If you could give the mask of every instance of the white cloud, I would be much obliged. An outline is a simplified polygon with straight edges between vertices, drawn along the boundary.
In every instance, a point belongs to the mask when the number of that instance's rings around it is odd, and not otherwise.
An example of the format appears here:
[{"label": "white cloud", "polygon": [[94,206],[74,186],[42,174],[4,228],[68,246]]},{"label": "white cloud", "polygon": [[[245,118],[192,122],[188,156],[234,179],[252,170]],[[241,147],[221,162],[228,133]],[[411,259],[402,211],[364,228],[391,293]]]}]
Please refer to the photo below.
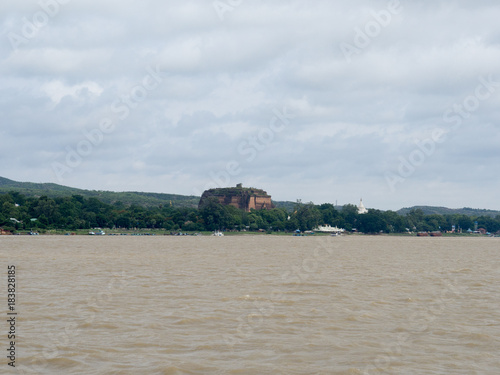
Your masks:
[{"label": "white cloud", "polygon": [[71,86],[66,85],[62,82],[58,80],[46,83],[41,86],[41,90],[45,92],[56,105],[66,96],[71,96],[76,98],[83,94],[87,92],[93,95],[99,96],[104,90],[95,82],[84,82],[80,84]]},{"label": "white cloud", "polygon": [[[243,2],[221,20],[210,2],[187,1],[88,1],[65,4],[29,41],[13,51],[8,39],[9,31],[22,35],[23,17],[31,20],[40,7],[36,3],[20,1],[2,5],[0,16],[0,97],[2,174],[11,179],[55,182],[92,189],[141,190],[190,194],[214,182],[212,176],[225,169],[229,161],[238,162],[242,172],[230,180],[231,185],[240,182],[265,188],[274,198],[323,202],[356,203],[362,195],[367,206],[394,209],[415,204],[487,207],[497,193],[500,87],[495,87],[489,98],[481,101],[456,130],[442,118],[445,112],[474,93],[480,78],[492,75],[499,82],[498,63],[500,56],[500,5],[495,1],[471,2],[466,0],[402,2],[402,10],[348,62],[339,47],[341,43],[354,43],[357,28],[363,30],[375,12],[386,10],[388,1],[262,1]],[[436,128],[452,131],[447,141],[441,144],[392,192],[383,174],[396,171],[402,157],[408,159],[416,147],[415,141],[428,139]],[[102,119],[112,119],[116,127],[60,182],[50,167],[54,161],[64,162],[68,147],[73,148],[86,139],[83,132],[98,128]],[[142,98],[130,101],[125,119],[116,110],[116,102],[131,98],[134,88],[142,87],[149,68],[159,67],[162,81]],[[268,144],[258,139],[269,128],[277,110],[285,108],[295,116]],[[249,146],[250,137],[257,137],[257,144]],[[243,142],[247,153],[240,152]]]}]

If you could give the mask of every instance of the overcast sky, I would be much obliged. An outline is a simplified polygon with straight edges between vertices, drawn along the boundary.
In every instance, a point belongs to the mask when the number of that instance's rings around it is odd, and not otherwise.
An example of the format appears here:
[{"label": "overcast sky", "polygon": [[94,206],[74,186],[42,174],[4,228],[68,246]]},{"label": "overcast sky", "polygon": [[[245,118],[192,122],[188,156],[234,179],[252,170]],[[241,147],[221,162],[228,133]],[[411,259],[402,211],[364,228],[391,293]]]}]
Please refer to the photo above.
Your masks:
[{"label": "overcast sky", "polygon": [[221,0],[144,0],[140,1],[80,0],[19,0],[0,3],[0,176],[20,181],[52,182],[84,189],[199,194],[207,187],[243,185],[265,189],[275,199],[358,204],[360,197],[368,208],[397,209],[414,205],[433,205],[499,209],[500,135],[500,3],[495,0],[346,1],[334,0]]}]

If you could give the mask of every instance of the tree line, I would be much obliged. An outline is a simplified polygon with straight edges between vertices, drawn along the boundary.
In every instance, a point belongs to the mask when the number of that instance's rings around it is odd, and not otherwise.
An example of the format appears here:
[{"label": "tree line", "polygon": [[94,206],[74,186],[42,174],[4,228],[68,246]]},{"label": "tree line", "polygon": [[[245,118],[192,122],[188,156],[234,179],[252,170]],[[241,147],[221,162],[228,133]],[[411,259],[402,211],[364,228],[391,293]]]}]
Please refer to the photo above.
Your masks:
[{"label": "tree line", "polygon": [[167,231],[212,231],[216,230],[279,231],[312,230],[319,225],[327,224],[351,231],[355,230],[365,233],[400,233],[420,231],[451,231],[454,226],[458,230],[474,230],[476,226],[492,233],[500,231],[500,216],[470,216],[458,214],[427,215],[420,209],[414,209],[404,216],[392,211],[385,211],[370,209],[367,214],[358,215],[357,206],[348,204],[337,210],[332,204],[296,204],[292,211],[284,208],[246,212],[231,206],[221,205],[216,198],[209,198],[201,208],[176,207],[169,204],[150,207],[135,205],[126,205],[121,202],[105,203],[96,198],[86,198],[80,195],[56,198],[42,197],[27,197],[20,193],[13,191],[5,194],[0,194],[0,225],[4,230],[15,231],[49,229],[73,230],[97,228],[138,229],[163,229]]}]

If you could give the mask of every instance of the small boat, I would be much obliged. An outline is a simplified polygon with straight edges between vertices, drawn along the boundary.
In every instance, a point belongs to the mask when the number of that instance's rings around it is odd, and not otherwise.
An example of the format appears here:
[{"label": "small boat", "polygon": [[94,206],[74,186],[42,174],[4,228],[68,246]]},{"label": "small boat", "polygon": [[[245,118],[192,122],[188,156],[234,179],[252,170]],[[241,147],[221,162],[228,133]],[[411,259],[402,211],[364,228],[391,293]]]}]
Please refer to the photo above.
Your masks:
[{"label": "small boat", "polygon": [[216,231],[211,235],[214,236],[224,236],[224,233],[220,231]]},{"label": "small boat", "polygon": [[317,232],[332,233],[341,233],[345,232],[345,229],[341,228],[336,227],[338,226],[333,227],[328,224],[326,224],[322,226],[319,226],[313,230]]},{"label": "small boat", "polygon": [[430,233],[430,236],[435,237],[440,237],[444,235],[439,231],[434,231]]},{"label": "small boat", "polygon": [[425,237],[429,236],[429,233],[427,232],[418,232],[417,235],[419,237]]}]

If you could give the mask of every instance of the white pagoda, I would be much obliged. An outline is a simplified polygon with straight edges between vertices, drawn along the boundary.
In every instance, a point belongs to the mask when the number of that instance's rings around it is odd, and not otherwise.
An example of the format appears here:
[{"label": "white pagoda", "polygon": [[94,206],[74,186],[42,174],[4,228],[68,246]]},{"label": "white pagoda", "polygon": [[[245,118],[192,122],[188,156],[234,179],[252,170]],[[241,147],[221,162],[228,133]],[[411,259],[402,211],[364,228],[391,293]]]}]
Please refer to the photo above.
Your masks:
[{"label": "white pagoda", "polygon": [[362,199],[360,199],[360,202],[358,206],[358,214],[364,214],[368,213],[368,211],[365,207],[362,201]]}]

